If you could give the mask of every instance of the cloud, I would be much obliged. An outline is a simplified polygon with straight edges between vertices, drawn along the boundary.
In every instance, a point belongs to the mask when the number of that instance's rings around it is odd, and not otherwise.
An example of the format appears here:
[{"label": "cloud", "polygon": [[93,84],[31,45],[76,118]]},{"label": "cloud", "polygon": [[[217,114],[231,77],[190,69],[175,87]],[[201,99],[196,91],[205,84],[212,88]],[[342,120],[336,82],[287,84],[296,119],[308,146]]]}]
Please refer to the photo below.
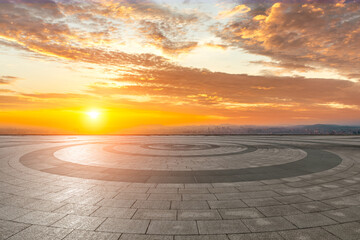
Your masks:
[{"label": "cloud", "polygon": [[184,40],[193,23],[199,20],[197,13],[185,13],[148,1],[89,1],[77,2],[73,1],[59,2],[49,0],[43,1],[5,0],[0,3],[0,44],[14,47],[47,57],[54,57],[66,60],[71,60],[91,63],[123,66],[128,65],[143,67],[154,66],[166,62],[164,58],[151,54],[131,54],[116,50],[110,44],[118,43],[122,36],[121,29],[134,29],[140,43],[150,44],[160,49],[166,54],[176,54],[188,52],[197,47],[197,42]]},{"label": "cloud", "polygon": [[251,11],[251,8],[243,4],[242,5],[238,5],[233,8],[233,9],[220,12],[218,15],[218,18],[227,18],[237,14],[242,14]]},{"label": "cloud", "polygon": [[19,79],[20,79],[20,78],[13,76],[0,76],[0,85],[3,84],[10,84]]},{"label": "cloud", "polygon": [[[122,1],[107,0],[99,2],[87,1],[79,4],[81,6],[75,6],[71,1],[60,5],[64,12],[74,16],[81,20],[91,20],[95,23],[100,21],[104,25],[111,25],[112,30],[116,29],[119,25],[127,29],[134,29],[136,37],[144,42],[160,49],[167,54],[176,54],[189,52],[197,46],[196,41],[187,41],[185,40],[191,31],[198,27],[202,20],[207,19],[206,15],[195,10],[184,10],[173,8],[164,4],[159,4],[152,1],[145,0],[139,1]],[[91,11],[91,15],[87,14]]]},{"label": "cloud", "polygon": [[[202,69],[188,68],[174,65],[165,69],[151,69],[137,72],[132,75],[123,75],[119,78],[109,82],[98,83],[89,86],[88,93],[109,98],[109,105],[114,107],[118,103],[127,104],[133,107],[141,108],[146,104],[147,109],[155,109],[160,111],[166,109],[194,114],[199,112],[203,114],[221,116],[225,118],[227,123],[250,124],[277,124],[282,123],[287,124],[307,121],[312,123],[317,122],[324,122],[354,120],[360,113],[360,83],[343,80],[294,77],[254,76],[243,74],[229,74],[209,71]],[[120,83],[130,81],[134,83],[129,85]]]},{"label": "cloud", "polygon": [[251,53],[262,55],[270,57],[274,61],[274,65],[291,70],[315,68],[324,69],[322,68],[335,69],[342,74],[350,77],[358,77],[360,66],[360,53],[359,49],[360,35],[360,19],[359,14],[360,6],[357,1],[312,1],[284,1],[275,3],[270,6],[267,4],[257,4],[259,8],[255,8],[247,13],[245,17],[233,18],[223,27],[216,32],[217,36],[233,46],[244,49]]},{"label": "cloud", "polygon": [[165,102],[171,102],[183,104],[190,104],[191,107],[199,106],[208,107],[215,109],[228,108],[234,109],[242,107],[250,108],[257,107],[284,107],[295,110],[301,107],[312,107],[316,104],[326,104],[330,102],[346,105],[355,105],[360,106],[360,83],[342,80],[293,77],[257,76],[252,76],[244,74],[229,74],[209,71],[204,69],[188,68],[175,65],[172,65],[167,68],[159,69],[140,70],[131,75],[123,75],[113,81],[120,82],[132,82],[135,84],[125,85],[119,84],[119,86],[109,83],[100,84],[91,86],[91,93],[102,95],[119,95],[123,94],[132,95],[147,95],[151,97],[152,101]]},{"label": "cloud", "polygon": [[[198,46],[198,43],[193,41],[183,41],[179,40],[175,41],[172,40],[168,37],[169,31],[181,31],[181,29],[173,29],[169,24],[165,22],[157,23],[144,20],[140,22],[141,26],[141,32],[145,35],[148,40],[147,42],[156,47],[160,49],[165,53],[170,54],[174,54],[185,53],[189,52]],[[177,34],[172,34],[175,35]]]}]

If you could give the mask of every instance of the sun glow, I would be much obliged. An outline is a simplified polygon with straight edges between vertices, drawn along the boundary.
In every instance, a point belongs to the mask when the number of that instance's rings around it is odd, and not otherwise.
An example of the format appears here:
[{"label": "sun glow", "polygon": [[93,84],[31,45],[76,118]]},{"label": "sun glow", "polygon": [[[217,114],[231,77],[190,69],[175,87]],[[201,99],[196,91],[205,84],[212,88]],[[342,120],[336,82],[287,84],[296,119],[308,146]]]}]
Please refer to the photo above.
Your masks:
[{"label": "sun glow", "polygon": [[89,111],[85,113],[92,119],[96,119],[100,116],[100,112],[95,110],[91,110],[93,111]]}]

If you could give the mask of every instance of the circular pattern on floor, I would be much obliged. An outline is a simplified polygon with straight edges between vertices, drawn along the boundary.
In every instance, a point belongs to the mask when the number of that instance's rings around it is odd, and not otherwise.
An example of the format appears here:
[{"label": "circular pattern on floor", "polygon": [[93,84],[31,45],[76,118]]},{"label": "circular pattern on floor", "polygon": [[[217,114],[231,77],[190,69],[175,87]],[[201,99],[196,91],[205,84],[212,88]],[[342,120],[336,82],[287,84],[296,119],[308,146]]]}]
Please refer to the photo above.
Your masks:
[{"label": "circular pattern on floor", "polygon": [[[89,147],[100,145],[104,151],[99,151],[88,155],[79,150],[80,155],[76,155],[74,150],[86,144],[77,144],[38,150],[26,154],[20,158],[20,162],[26,166],[45,172],[73,177],[79,177],[91,179],[126,182],[151,183],[210,183],[255,181],[294,177],[315,173],[334,168],[341,163],[342,159],[335,154],[318,149],[308,149],[304,148],[301,150],[307,154],[298,160],[290,157],[283,163],[277,164],[273,156],[269,156],[267,151],[260,151],[266,149],[281,153],[293,148],[280,145],[265,145],[261,143],[250,145],[234,142],[223,145],[206,143],[195,144],[179,143],[151,143],[143,145],[143,143],[96,143],[87,144]],[[143,169],[143,164],[136,162],[144,159],[130,158],[136,164],[136,169],[128,168],[121,162],[125,155],[137,156],[141,158],[152,157],[145,160],[150,164],[160,158],[160,164],[167,165],[175,160],[177,164],[170,169],[166,170],[150,169],[152,170]],[[260,157],[264,159],[264,163],[251,167],[241,166],[245,156],[250,153],[256,154],[250,158]],[[212,161],[219,162],[223,165],[230,165],[234,162],[241,168],[207,169],[204,165]],[[130,149],[126,152],[115,150],[120,146],[123,150],[128,146],[136,146],[135,151],[145,147],[146,152],[138,153]],[[101,164],[112,156],[105,155],[107,151],[116,155],[109,160],[116,167],[109,167]],[[70,148],[71,157],[64,154],[61,160],[56,153]],[[201,169],[175,170],[181,167],[187,169],[189,163],[194,165],[194,161]],[[90,157],[97,154],[102,158],[96,161],[96,165],[86,164],[93,161]],[[198,154],[199,151],[203,152],[207,149],[217,149],[218,151],[211,154]],[[75,157],[77,162],[66,161],[68,158]],[[191,158],[190,162],[184,162],[184,158]],[[163,152],[160,154],[154,154],[159,151]],[[231,157],[225,160],[224,156]],[[47,165],[46,169],[42,165]]]},{"label": "circular pattern on floor", "polygon": [[[136,239],[177,240],[223,240],[262,239],[289,240],[300,239],[319,240],[360,239],[360,142],[360,138],[344,136],[285,136],[188,137],[182,136],[152,137],[80,136],[76,137],[58,136],[0,136],[0,238],[12,240],[41,239],[62,239],[66,240],[85,239],[132,240]],[[82,171],[104,167],[120,170],[122,166],[131,166],[138,170],[152,168],[160,168],[162,163],[177,164],[169,166],[169,172],[189,166],[194,167],[183,172],[199,171],[201,166],[205,171],[241,169],[244,171],[250,168],[267,167],[274,165],[292,164],[305,158],[314,158],[321,154],[324,164],[329,158],[328,152],[342,159],[339,164],[326,170],[316,171],[295,177],[289,177],[266,180],[206,183],[155,183],[96,180],[96,174]],[[207,150],[185,150],[185,146],[179,147],[183,150],[153,149],[143,148],[144,144],[177,144],[214,144],[220,146],[236,142],[241,145],[242,154],[208,157],[158,157],[113,153],[103,150],[107,146],[118,146],[122,143],[128,143],[128,153],[141,150],[145,153],[172,154],[180,152],[190,154]],[[63,168],[63,173],[51,173],[52,163],[59,167],[66,167],[78,163],[79,169]],[[32,153],[36,158],[26,159],[31,168],[20,163],[20,158]],[[213,153],[224,153],[225,147],[207,149]],[[311,160],[305,165],[310,169],[316,169]],[[254,147],[256,151],[246,152],[249,146]],[[131,159],[138,164],[125,164]],[[152,159],[152,165],[143,164]],[[203,159],[209,166],[201,165]],[[66,176],[70,171],[75,176]]]}]

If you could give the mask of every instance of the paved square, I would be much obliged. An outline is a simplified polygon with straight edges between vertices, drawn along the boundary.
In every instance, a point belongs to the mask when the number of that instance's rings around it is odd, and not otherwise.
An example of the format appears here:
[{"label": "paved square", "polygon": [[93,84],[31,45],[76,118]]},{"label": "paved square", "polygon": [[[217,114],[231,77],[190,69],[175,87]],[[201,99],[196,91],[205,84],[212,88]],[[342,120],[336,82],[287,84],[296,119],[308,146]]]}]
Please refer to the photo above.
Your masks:
[{"label": "paved square", "polygon": [[0,239],[148,239],[194,240],[287,239],[356,239],[360,239],[360,137],[352,136],[75,136],[0,136]]}]

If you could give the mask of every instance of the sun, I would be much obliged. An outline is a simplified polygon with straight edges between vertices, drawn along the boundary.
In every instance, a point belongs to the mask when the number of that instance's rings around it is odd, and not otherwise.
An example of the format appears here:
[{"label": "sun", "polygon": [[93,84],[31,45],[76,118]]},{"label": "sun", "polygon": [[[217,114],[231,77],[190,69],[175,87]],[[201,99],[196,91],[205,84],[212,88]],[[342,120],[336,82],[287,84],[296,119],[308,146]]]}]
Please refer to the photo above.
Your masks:
[{"label": "sun", "polygon": [[91,110],[93,111],[89,111],[85,113],[92,119],[96,119],[100,116],[100,112],[95,110]]}]

